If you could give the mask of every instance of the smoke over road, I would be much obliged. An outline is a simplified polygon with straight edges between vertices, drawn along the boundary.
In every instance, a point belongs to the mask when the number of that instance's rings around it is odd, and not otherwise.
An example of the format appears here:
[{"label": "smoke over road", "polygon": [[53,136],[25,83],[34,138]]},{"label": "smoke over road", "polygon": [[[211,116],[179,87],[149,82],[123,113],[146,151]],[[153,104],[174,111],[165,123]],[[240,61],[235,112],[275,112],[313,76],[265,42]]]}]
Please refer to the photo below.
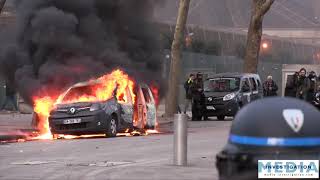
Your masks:
[{"label": "smoke over road", "polygon": [[158,42],[159,34],[156,27],[152,25],[153,6],[156,4],[154,0],[50,0],[17,0],[16,5],[18,17],[14,32],[16,32],[13,43],[6,47],[2,47],[0,59],[1,71],[10,82],[14,83],[22,97],[31,104],[32,96],[54,92],[59,92],[73,83],[95,77],[117,68],[123,69],[138,81],[143,81],[147,83],[157,82],[161,85],[161,70],[160,47]]}]

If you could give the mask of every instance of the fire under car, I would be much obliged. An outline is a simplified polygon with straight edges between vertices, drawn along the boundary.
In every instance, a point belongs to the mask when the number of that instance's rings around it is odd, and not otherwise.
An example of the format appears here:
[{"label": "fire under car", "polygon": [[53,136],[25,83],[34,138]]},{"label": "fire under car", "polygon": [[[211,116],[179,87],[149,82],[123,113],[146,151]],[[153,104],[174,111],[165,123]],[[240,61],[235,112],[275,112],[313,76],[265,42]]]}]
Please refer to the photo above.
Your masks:
[{"label": "fire under car", "polygon": [[[66,135],[106,134],[107,137],[115,137],[117,133],[121,133],[135,130],[154,129],[156,125],[156,107],[154,97],[151,90],[147,84],[139,84],[134,90],[135,98],[133,97],[128,85],[123,92],[124,94],[117,98],[117,87],[113,91],[113,95],[109,99],[102,101],[85,101],[68,103],[71,98],[76,95],[78,96],[84,95],[89,96],[94,95],[92,91],[96,85],[100,86],[99,82],[85,82],[76,84],[63,93],[61,97],[61,102],[55,105],[55,108],[50,113],[48,118],[50,130],[54,137],[61,134]],[[37,114],[35,114],[34,121],[35,127],[39,119]],[[126,101],[121,100],[122,97],[126,97]]]}]

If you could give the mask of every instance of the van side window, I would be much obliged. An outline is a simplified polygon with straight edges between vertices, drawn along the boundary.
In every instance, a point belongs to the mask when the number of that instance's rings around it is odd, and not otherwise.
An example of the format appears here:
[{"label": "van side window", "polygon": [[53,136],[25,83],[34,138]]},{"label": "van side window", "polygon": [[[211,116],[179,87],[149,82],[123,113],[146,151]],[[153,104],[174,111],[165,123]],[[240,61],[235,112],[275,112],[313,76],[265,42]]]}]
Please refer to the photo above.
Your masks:
[{"label": "van side window", "polygon": [[[246,78],[242,80],[242,88],[244,88],[248,89],[247,93],[249,90],[250,92],[250,87],[248,78]],[[244,90],[245,89],[243,89],[243,90]]]},{"label": "van side window", "polygon": [[252,85],[252,89],[253,91],[257,91],[258,89],[257,84],[254,78],[250,78],[250,82]]},{"label": "van side window", "polygon": [[263,86],[262,85],[259,79],[257,79],[258,86],[259,88]]}]

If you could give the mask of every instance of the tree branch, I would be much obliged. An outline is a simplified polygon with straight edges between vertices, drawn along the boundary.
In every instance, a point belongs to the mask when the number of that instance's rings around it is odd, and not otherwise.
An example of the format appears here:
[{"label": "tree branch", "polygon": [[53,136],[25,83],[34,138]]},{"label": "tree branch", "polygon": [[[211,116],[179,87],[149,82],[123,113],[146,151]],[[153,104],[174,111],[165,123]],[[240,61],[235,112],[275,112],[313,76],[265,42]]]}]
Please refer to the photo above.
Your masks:
[{"label": "tree branch", "polygon": [[6,2],[6,0],[0,0],[0,15]]},{"label": "tree branch", "polygon": [[259,13],[260,16],[262,16],[266,14],[269,10],[270,9],[272,4],[273,4],[275,0],[266,0],[261,6]]}]

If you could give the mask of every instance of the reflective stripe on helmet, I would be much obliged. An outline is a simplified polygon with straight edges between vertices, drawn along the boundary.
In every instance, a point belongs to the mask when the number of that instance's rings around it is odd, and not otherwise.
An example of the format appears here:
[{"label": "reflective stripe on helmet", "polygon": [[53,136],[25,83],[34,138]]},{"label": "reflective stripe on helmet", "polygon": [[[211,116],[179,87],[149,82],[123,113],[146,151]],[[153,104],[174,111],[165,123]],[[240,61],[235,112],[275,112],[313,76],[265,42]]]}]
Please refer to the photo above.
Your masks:
[{"label": "reflective stripe on helmet", "polygon": [[285,138],[265,137],[254,137],[244,136],[234,135],[230,135],[229,140],[231,143],[247,145],[264,146],[279,146],[286,147],[305,146],[320,146],[320,137],[316,137],[296,138]]}]

